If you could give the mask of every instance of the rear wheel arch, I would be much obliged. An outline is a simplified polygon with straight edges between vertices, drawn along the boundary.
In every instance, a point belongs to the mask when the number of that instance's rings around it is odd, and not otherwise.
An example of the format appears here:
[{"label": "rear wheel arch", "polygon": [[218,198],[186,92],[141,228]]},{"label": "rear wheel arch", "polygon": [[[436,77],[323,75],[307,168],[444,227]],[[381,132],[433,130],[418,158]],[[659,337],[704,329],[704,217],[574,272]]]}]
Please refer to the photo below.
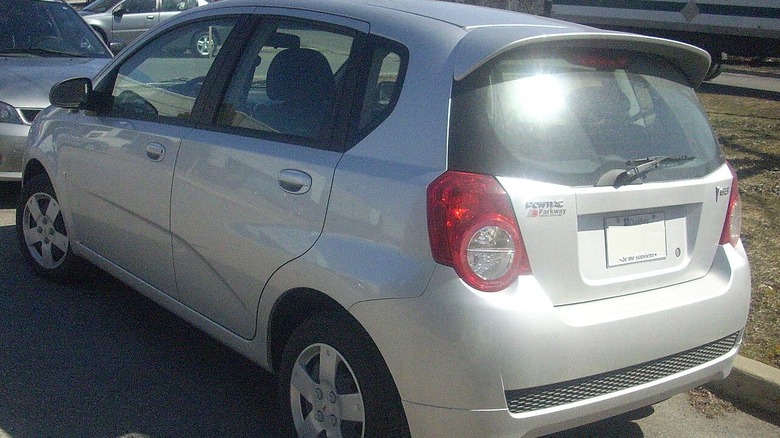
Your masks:
[{"label": "rear wheel arch", "polygon": [[[288,293],[285,302],[270,325],[270,332],[276,331],[277,339],[271,339],[272,366],[278,378],[280,404],[285,421],[281,426],[288,435],[303,434],[307,436],[327,431],[328,436],[362,436],[367,438],[396,437],[409,437],[409,428],[403,406],[393,377],[382,354],[363,325],[331,298],[317,291],[301,290]],[[322,364],[324,356],[332,359],[326,361],[331,367]],[[299,312],[301,302],[306,309]],[[331,306],[331,310],[319,310]],[[311,302],[319,303],[310,307]]]},{"label": "rear wheel arch", "polygon": [[345,317],[354,319],[345,308],[322,292],[312,289],[303,288],[288,290],[277,300],[271,312],[267,333],[268,339],[268,353],[270,369],[277,371],[284,348],[295,328],[307,320],[321,313],[341,314]]}]

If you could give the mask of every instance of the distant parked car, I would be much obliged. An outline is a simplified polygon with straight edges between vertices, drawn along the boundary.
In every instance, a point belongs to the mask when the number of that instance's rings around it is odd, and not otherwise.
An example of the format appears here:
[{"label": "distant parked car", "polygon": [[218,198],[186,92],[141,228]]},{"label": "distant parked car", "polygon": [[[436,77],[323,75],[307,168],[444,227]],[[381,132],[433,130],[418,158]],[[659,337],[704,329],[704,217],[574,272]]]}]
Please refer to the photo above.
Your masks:
[{"label": "distant parked car", "polygon": [[21,179],[22,155],[25,141],[32,121],[41,110],[49,105],[49,90],[55,84],[70,77],[93,76],[110,60],[111,54],[106,46],[74,11],[61,0],[0,0],[0,180],[12,181]]},{"label": "distant parked car", "polygon": [[[470,438],[539,436],[649,405],[729,373],[740,346],[750,304],[750,267],[740,236],[741,211],[737,182],[694,91],[710,67],[708,53],[691,45],[639,35],[604,31],[551,19],[448,2],[409,0],[232,0],[190,10],[161,24],[117,56],[96,79],[72,78],[52,88],[52,106],[39,117],[30,133],[16,226],[23,256],[38,275],[58,282],[82,279],[85,258],[279,376],[278,403],[289,430],[279,436]],[[209,57],[181,57],[177,48],[205,27],[226,36]]]},{"label": "distant parked car", "polygon": [[95,0],[95,1],[82,8],[78,13],[82,16],[105,12],[109,9],[113,7],[123,0]]},{"label": "distant parked car", "polygon": [[[95,29],[102,38],[108,43],[121,43],[126,46],[155,25],[185,10],[200,6],[199,0],[125,0],[117,2],[116,0],[99,1],[80,11],[86,22]],[[202,56],[208,56],[213,45],[212,38],[205,32],[194,37],[189,46],[192,51]]]}]

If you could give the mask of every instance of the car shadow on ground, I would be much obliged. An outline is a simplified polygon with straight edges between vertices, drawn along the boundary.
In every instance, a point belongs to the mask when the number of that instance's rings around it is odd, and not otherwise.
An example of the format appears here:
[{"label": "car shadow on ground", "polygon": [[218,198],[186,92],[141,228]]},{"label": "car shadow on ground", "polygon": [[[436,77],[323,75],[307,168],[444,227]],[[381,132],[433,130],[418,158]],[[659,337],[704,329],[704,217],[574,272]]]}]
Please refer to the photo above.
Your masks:
[{"label": "car shadow on ground", "polygon": [[108,275],[96,271],[75,285],[55,285],[37,278],[26,269],[16,243],[14,226],[0,226],[0,407],[0,436],[23,437],[121,436],[150,437],[278,437],[278,416],[275,380],[270,374]]}]

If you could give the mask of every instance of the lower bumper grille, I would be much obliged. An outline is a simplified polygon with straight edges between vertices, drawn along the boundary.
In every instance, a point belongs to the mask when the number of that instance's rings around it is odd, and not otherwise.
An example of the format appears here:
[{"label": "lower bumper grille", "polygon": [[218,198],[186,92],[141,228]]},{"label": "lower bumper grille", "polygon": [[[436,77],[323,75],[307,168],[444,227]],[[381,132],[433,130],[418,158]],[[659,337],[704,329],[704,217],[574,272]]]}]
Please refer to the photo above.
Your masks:
[{"label": "lower bumper grille", "polygon": [[657,380],[692,368],[718,358],[728,353],[737,344],[738,332],[719,340],[688,351],[643,364],[581,379],[533,388],[507,391],[505,393],[508,408],[511,413],[518,414],[560,406],[619,391]]}]

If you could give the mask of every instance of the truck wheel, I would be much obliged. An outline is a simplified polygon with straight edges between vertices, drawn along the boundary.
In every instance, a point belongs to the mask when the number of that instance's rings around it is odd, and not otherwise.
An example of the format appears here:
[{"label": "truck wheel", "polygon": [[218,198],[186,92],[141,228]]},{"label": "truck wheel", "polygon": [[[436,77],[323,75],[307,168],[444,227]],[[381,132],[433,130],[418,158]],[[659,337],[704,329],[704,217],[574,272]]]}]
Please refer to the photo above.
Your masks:
[{"label": "truck wheel", "polygon": [[711,80],[717,77],[721,73],[722,69],[722,64],[713,60],[708,71],[705,76],[704,80],[707,81]]}]

